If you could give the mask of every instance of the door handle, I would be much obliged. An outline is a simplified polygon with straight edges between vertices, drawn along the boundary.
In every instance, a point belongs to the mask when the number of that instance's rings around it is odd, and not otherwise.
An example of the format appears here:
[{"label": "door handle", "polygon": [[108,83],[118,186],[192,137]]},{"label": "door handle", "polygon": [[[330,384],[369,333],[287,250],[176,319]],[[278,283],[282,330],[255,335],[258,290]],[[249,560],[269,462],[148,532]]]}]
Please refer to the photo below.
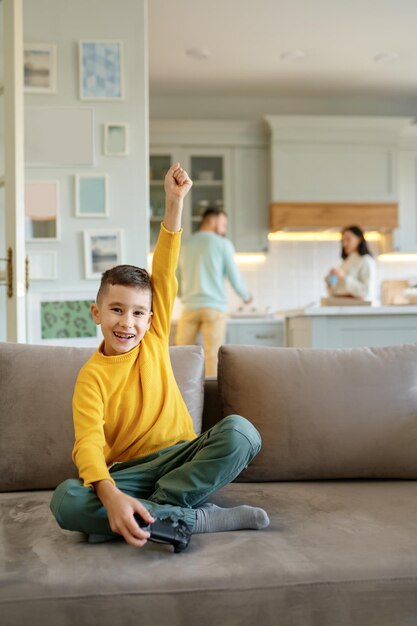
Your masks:
[{"label": "door handle", "polygon": [[29,269],[30,271],[29,259],[28,254],[25,258],[25,283],[26,291],[30,290],[29,289],[30,282],[29,277]]},{"label": "door handle", "polygon": [[6,270],[2,274],[0,281],[0,285],[3,285],[7,287],[7,296],[12,299],[13,295],[13,251],[10,246],[7,251],[7,257],[3,258],[0,258],[0,261],[6,261]]}]

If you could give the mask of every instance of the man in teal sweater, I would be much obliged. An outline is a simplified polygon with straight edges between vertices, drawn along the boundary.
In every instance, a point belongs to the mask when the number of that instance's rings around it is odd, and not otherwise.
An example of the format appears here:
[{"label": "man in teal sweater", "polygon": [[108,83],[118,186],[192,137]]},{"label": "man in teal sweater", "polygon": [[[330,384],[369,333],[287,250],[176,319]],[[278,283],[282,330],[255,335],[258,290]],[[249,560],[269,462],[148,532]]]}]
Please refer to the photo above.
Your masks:
[{"label": "man in teal sweater", "polygon": [[225,343],[227,302],[225,280],[227,278],[235,291],[246,304],[252,299],[234,260],[234,246],[225,236],[227,228],[227,216],[224,211],[214,208],[208,208],[204,213],[199,231],[190,236],[182,245],[178,269],[179,291],[183,306],[183,310],[177,326],[176,345],[190,345],[196,342],[197,335],[201,330],[206,360],[206,376],[215,376],[217,371],[217,354],[220,346]]}]

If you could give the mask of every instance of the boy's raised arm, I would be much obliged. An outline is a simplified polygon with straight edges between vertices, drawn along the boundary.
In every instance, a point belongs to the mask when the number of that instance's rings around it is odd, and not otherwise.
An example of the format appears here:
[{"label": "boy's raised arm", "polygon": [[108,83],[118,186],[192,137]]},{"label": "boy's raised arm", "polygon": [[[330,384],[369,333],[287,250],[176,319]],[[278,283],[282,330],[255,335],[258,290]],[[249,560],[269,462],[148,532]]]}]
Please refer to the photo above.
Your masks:
[{"label": "boy's raised arm", "polygon": [[177,265],[180,246],[181,221],[183,208],[183,200],[192,186],[192,182],[187,173],[177,162],[167,172],[164,183],[165,193],[165,212],[163,222],[157,244],[153,255],[152,270],[153,309],[152,330],[161,337],[169,338],[171,317],[178,286],[175,274]]},{"label": "boy's raised arm", "polygon": [[181,228],[181,222],[183,206],[183,201],[188,192],[191,188],[192,182],[187,173],[177,162],[168,171],[165,177],[164,183],[165,195],[165,212],[163,222],[166,229],[171,232],[178,232]]}]

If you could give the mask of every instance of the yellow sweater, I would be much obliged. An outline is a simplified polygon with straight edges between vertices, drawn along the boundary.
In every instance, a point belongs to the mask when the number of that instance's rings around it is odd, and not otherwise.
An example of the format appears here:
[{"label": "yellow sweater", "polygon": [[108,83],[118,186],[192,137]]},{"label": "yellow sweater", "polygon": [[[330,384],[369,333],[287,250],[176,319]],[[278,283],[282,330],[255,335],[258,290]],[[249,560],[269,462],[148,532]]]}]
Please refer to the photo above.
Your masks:
[{"label": "yellow sweater", "polygon": [[168,232],[162,224],[161,230],[154,254],[152,267],[153,311],[152,324],[139,345],[126,354],[106,357],[99,348],[80,370],[75,387],[73,399],[73,411],[75,434],[75,442],[72,458],[86,487],[104,478],[114,482],[109,473],[108,466],[115,461],[125,461],[147,455],[185,440],[192,440],[197,436],[194,431],[192,421],[174,377],[170,360],[168,343],[172,310],[177,289],[175,274],[180,245],[181,234]]}]

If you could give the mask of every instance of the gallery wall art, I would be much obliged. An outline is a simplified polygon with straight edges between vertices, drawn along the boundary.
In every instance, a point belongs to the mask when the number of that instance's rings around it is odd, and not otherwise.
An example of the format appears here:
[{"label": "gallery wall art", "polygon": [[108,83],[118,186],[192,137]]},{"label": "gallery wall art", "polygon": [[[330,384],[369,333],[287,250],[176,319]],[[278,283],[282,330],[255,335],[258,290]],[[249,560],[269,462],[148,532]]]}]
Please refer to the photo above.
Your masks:
[{"label": "gallery wall art", "polygon": [[79,96],[81,100],[124,100],[123,49],[123,43],[120,41],[105,41],[79,41],[79,66],[80,82],[79,86],[80,92]]},{"label": "gallery wall art", "polygon": [[122,229],[98,229],[96,230],[85,230],[83,234],[84,238],[85,276],[88,279],[100,279],[103,272],[115,266],[123,263],[123,254]]},{"label": "gallery wall art", "polygon": [[36,94],[52,94],[56,92],[57,47],[53,44],[24,44],[23,59],[24,57],[24,89],[25,93]]},{"label": "gallery wall art", "polygon": [[76,208],[75,213],[77,217],[88,217],[103,218],[108,216],[108,178],[106,174],[92,173],[78,174],[75,177],[75,192]]},{"label": "gallery wall art", "polygon": [[59,181],[28,180],[25,184],[25,231],[26,241],[57,241],[59,238]]},{"label": "gallery wall art", "polygon": [[79,346],[98,346],[102,337],[100,329],[93,321],[90,310],[91,305],[95,300],[95,292],[35,292],[29,294],[28,338],[30,343],[39,344]]}]

